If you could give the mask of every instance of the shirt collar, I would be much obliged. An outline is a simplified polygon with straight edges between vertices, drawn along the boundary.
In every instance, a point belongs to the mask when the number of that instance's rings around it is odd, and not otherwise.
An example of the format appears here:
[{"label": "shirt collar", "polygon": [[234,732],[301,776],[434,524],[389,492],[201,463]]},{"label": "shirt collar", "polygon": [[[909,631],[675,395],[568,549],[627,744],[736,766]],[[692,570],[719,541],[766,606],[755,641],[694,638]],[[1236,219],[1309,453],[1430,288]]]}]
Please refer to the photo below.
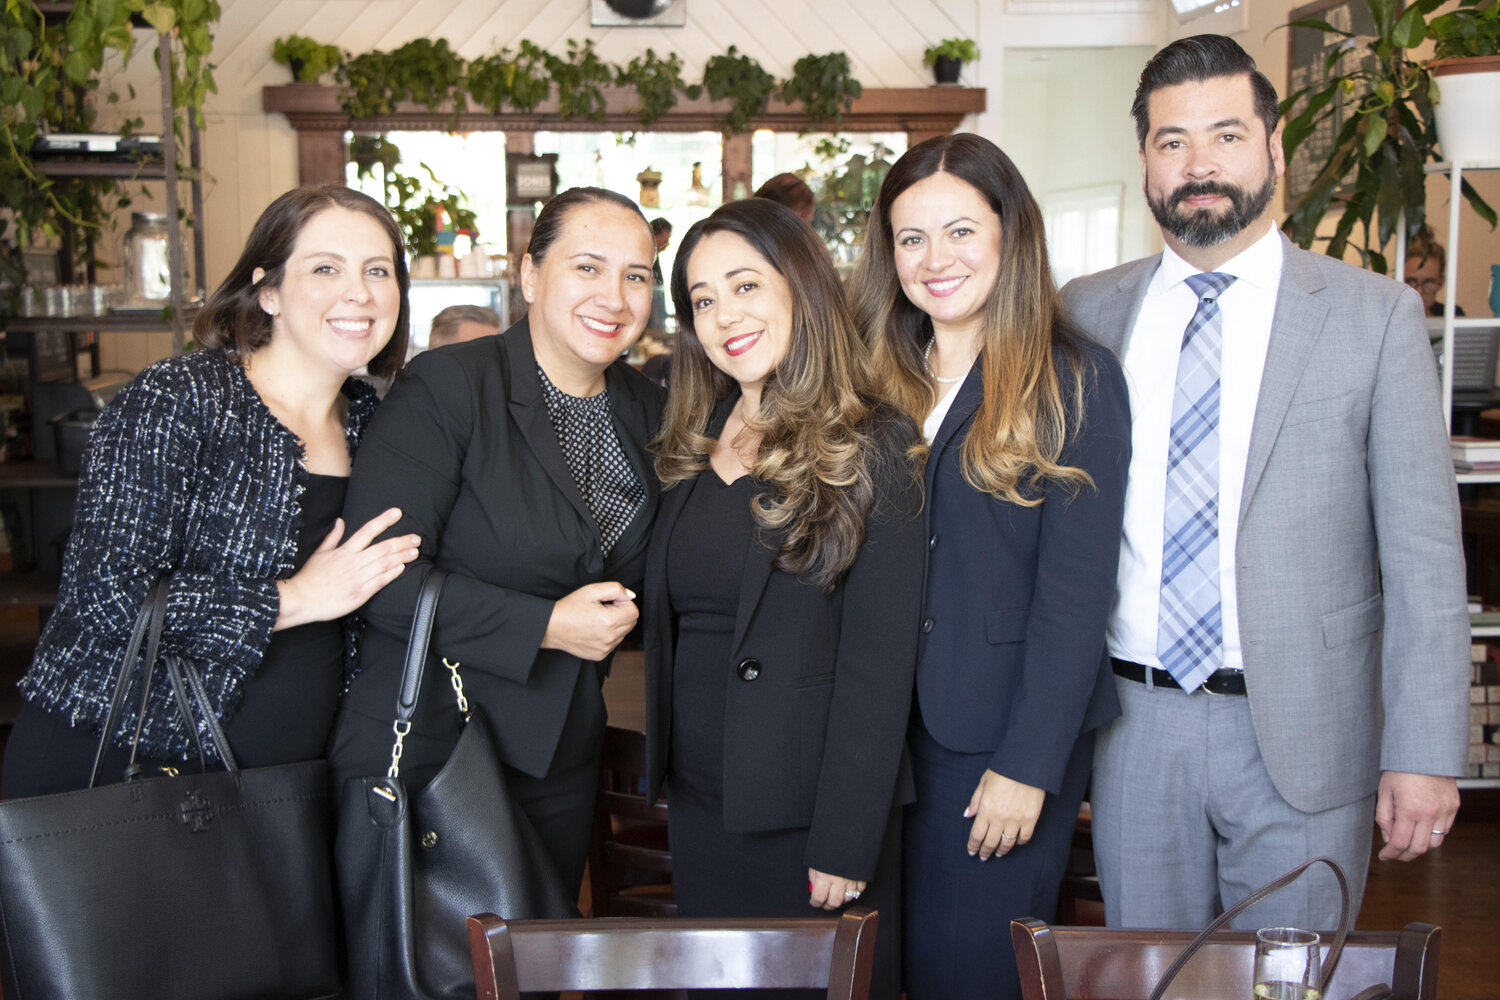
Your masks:
[{"label": "shirt collar", "polygon": [[[1217,269],[1218,272],[1234,275],[1238,282],[1246,282],[1259,288],[1273,290],[1278,286],[1283,262],[1283,245],[1279,229],[1273,223],[1259,240]],[[1189,275],[1200,273],[1198,269],[1175,253],[1170,246],[1164,246],[1161,261],[1149,291],[1159,293],[1169,290],[1184,282]]]}]

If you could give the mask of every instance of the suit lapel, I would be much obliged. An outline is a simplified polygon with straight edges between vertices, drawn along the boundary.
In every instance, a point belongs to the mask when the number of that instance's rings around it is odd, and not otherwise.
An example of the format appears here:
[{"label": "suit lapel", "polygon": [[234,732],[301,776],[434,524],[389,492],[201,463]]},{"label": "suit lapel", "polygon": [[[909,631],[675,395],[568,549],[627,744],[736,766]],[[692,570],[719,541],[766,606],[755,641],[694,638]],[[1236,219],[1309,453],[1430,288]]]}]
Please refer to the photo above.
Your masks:
[{"label": "suit lapel", "polygon": [[1308,259],[1308,253],[1297,248],[1283,235],[1283,264],[1264,369],[1253,422],[1238,521],[1242,525],[1291,401],[1326,320],[1329,307],[1315,295],[1325,286],[1319,272]]},{"label": "suit lapel", "polygon": [[550,419],[540,383],[527,320],[523,319],[502,336],[509,362],[509,412],[538,462],[561,493],[588,525],[597,540],[598,530],[592,514],[582,497],[568,467]]},{"label": "suit lapel", "polygon": [[956,397],[933,438],[924,475],[926,494],[932,496],[938,457],[943,455],[948,444],[969,422],[983,401],[982,354],[975,361],[963,382],[958,388]]}]

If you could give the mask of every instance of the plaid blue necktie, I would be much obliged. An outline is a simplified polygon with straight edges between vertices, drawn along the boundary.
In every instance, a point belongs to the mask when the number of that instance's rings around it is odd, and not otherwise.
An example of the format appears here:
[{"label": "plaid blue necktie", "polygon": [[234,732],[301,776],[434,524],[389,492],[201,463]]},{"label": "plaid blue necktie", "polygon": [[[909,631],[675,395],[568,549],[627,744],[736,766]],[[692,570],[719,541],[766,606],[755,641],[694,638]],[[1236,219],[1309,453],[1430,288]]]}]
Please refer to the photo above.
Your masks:
[{"label": "plaid blue necktie", "polygon": [[1176,378],[1166,478],[1163,557],[1157,651],[1163,666],[1186,692],[1196,690],[1221,664],[1222,633],[1219,579],[1219,419],[1222,324],[1216,298],[1236,280],[1234,276],[1215,272],[1191,275],[1185,279],[1200,301],[1184,333]]}]

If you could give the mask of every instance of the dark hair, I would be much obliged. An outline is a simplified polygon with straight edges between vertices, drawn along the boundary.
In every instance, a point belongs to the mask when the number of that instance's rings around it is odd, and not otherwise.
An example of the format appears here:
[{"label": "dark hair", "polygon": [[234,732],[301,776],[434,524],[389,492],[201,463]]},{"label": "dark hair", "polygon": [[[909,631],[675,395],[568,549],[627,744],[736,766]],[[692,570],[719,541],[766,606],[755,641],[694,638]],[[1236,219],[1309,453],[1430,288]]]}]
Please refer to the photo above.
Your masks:
[{"label": "dark hair", "polygon": [[1408,242],[1406,256],[1406,260],[1419,266],[1430,259],[1436,261],[1440,273],[1446,273],[1446,251],[1442,244],[1438,242],[1430,225],[1424,224]]},{"label": "dark hair", "polygon": [[868,361],[830,258],[818,235],[788,207],[761,199],[730,201],[687,230],[677,254],[670,284],[680,326],[661,429],[653,443],[658,477],[669,487],[693,478],[708,467],[707,456],[715,444],[704,432],[716,406],[735,383],[711,362],[694,327],[687,268],[701,239],[722,232],[740,237],[787,282],[792,308],[791,338],[786,352],[763,387],[760,409],[746,424],[762,436],[751,474],[766,485],[752,508],[758,527],[781,536],[775,567],[831,588],[857,556],[874,501],[872,467],[881,459],[874,425],[877,418],[904,420],[874,395]]},{"label": "dark hair", "polygon": [[800,217],[810,214],[815,207],[815,197],[807,184],[794,173],[786,172],[772,177],[753,193],[753,197],[772,200],[788,207]]},{"label": "dark hair", "polygon": [[659,236],[665,233],[670,233],[673,228],[672,223],[664,217],[659,217],[650,221],[650,226],[653,236]]},{"label": "dark hair", "polygon": [[[285,275],[285,266],[303,229],[316,214],[336,206],[368,216],[380,224],[391,241],[394,272],[400,293],[400,305],[393,334],[387,344],[368,364],[370,374],[387,379],[396,375],[404,364],[409,336],[409,277],[402,234],[389,210],[369,196],[338,184],[298,187],[279,196],[259,216],[236,264],[200,310],[193,324],[194,337],[201,346],[221,348],[239,361],[268,343],[272,334],[272,318],[261,308],[260,295],[264,289],[280,287]],[[258,282],[253,279],[257,267],[265,272]]]},{"label": "dark hair", "polygon": [[1161,49],[1148,61],[1141,74],[1131,111],[1135,121],[1138,142],[1143,149],[1150,128],[1148,102],[1151,93],[1165,87],[1229,76],[1248,75],[1257,116],[1263,121],[1268,139],[1278,124],[1280,115],[1276,90],[1267,77],[1257,69],[1254,59],[1229,37],[1213,34],[1202,34],[1178,40]]},{"label": "dark hair", "polygon": [[1092,481],[1083,469],[1059,464],[1065,444],[1081,424],[1085,386],[1091,370],[1080,336],[1064,319],[1048,261],[1044,225],[1040,209],[1014,163],[994,143],[971,132],[932,137],[908,150],[888,171],[868,220],[865,251],[851,283],[851,299],[858,327],[869,338],[876,379],[899,407],[920,422],[938,400],[923,367],[923,349],[933,334],[929,317],[905,296],[897,273],[891,215],[894,202],[915,183],[944,172],[973,187],[999,219],[1001,233],[998,271],[984,308],[981,342],[983,399],[962,449],[962,468],[967,482],[976,489],[1017,504],[1039,504],[1043,479],[1080,489]]},{"label": "dark hair", "polygon": [[561,193],[547,201],[536,219],[526,251],[534,265],[540,265],[553,244],[560,234],[570,212],[576,207],[603,202],[613,204],[635,213],[649,228],[644,215],[637,203],[624,195],[603,188],[591,187],[576,187]]}]

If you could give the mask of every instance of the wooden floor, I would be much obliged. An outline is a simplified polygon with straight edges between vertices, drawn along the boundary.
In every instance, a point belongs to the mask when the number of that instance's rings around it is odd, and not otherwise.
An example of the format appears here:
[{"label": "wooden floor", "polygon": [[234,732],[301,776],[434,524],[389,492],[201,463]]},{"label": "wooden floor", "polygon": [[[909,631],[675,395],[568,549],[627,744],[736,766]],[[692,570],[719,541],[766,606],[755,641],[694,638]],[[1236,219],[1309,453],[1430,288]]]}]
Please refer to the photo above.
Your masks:
[{"label": "wooden floor", "polygon": [[1357,926],[1369,930],[1396,929],[1411,921],[1425,921],[1443,928],[1438,981],[1441,1000],[1493,1000],[1500,997],[1500,887],[1500,791],[1466,791],[1459,817],[1443,848],[1411,863],[1372,861],[1367,887]]}]

